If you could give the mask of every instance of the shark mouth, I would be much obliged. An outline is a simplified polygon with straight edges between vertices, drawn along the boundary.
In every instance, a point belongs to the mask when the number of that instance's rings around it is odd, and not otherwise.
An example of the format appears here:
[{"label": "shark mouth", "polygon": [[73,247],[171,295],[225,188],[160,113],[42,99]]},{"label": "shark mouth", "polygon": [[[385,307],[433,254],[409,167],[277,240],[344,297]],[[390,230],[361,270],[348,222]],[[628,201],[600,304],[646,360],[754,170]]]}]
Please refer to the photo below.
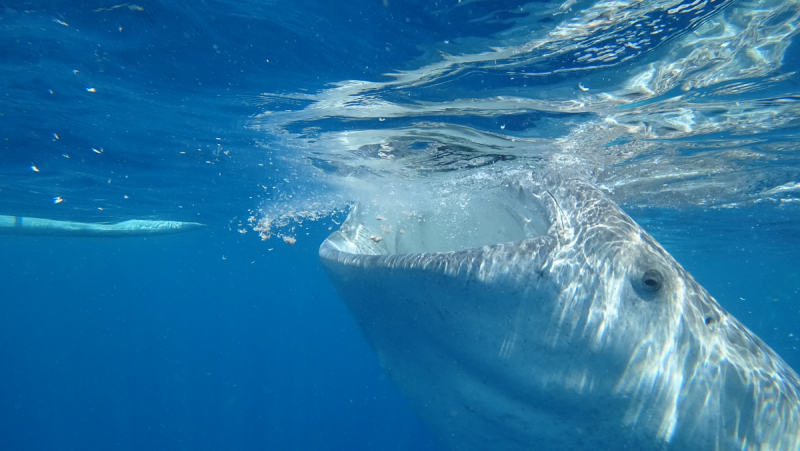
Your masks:
[{"label": "shark mouth", "polygon": [[388,255],[456,252],[504,243],[519,242],[552,234],[554,224],[559,221],[559,210],[554,199],[546,190],[534,191],[524,188],[517,183],[509,183],[497,192],[493,190],[473,193],[468,197],[460,195],[433,201],[427,199],[416,203],[407,201],[363,202],[353,206],[347,219],[339,231],[333,234],[326,242],[333,249],[346,254],[365,255]]}]

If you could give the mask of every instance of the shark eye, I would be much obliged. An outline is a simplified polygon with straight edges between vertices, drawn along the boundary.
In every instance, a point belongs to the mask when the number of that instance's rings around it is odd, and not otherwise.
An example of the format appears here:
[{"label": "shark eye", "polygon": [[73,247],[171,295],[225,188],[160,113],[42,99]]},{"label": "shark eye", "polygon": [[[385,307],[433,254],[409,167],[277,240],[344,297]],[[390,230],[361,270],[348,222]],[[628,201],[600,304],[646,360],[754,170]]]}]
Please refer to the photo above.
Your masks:
[{"label": "shark eye", "polygon": [[648,292],[654,293],[660,290],[663,284],[663,275],[659,271],[654,269],[650,269],[643,274],[641,282],[641,286]]}]

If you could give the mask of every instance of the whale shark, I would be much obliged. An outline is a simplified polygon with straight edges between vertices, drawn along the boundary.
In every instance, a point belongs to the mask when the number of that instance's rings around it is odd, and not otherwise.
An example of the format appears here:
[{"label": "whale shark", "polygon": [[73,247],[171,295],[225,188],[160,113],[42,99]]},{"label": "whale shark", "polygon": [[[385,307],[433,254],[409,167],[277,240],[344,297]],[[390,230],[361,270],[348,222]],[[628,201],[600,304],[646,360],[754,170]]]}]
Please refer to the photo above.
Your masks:
[{"label": "whale shark", "polygon": [[444,220],[454,214],[432,211],[396,212],[390,208],[356,204],[343,224],[322,243],[319,253],[323,266],[385,369],[445,449],[466,451],[567,450],[800,450],[800,378],[772,349],[723,308],[685,269],[600,189],[577,174],[531,173],[512,177],[494,197],[477,202],[472,215],[457,225]]},{"label": "whale shark", "polygon": [[133,237],[170,234],[184,232],[201,228],[206,226],[200,223],[163,220],[141,220],[135,219],[112,223],[93,223],[57,220],[42,218],[5,215],[0,215],[0,234],[13,235],[52,236],[108,237]]}]

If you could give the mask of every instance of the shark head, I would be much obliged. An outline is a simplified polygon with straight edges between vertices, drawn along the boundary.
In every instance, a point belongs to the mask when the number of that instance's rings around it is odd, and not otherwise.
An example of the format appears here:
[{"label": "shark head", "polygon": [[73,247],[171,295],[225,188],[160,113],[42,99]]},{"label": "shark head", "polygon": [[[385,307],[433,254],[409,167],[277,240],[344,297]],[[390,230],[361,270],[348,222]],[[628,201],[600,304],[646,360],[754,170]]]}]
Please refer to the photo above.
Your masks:
[{"label": "shark head", "polygon": [[593,185],[574,176],[552,173],[540,176],[528,175],[509,180],[502,192],[478,195],[466,214],[462,205],[430,211],[396,212],[386,208],[355,206],[340,230],[332,234],[319,248],[322,262],[383,365],[446,448],[464,450],[580,449],[699,450],[753,449],[800,450],[800,380],[770,348],[722,308],[652,237]]}]

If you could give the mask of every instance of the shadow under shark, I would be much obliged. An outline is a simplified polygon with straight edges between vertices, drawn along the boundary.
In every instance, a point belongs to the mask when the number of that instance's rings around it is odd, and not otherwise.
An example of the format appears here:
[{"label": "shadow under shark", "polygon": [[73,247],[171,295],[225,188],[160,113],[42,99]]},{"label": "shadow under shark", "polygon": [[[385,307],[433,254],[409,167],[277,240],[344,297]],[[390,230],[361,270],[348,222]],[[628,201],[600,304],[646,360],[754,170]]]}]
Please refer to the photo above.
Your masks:
[{"label": "shadow under shark", "polygon": [[379,207],[354,206],[346,222],[321,245],[320,256],[324,267],[388,372],[447,449],[472,451],[551,450],[800,450],[800,379],[765,343],[724,310],[653,238],[594,186],[577,178],[550,174],[543,177],[524,176],[508,183],[503,194],[485,199],[462,225],[441,227],[448,213],[380,211]]}]

